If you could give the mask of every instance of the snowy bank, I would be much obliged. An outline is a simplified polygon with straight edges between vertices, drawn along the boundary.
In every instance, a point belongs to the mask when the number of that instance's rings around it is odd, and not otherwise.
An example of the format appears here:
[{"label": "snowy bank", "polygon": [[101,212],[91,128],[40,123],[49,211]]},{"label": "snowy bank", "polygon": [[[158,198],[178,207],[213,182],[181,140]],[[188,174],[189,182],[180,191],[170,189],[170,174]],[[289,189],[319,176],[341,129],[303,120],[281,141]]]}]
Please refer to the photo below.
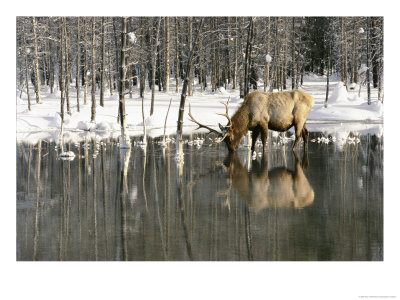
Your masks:
[{"label": "snowy bank", "polygon": [[[328,121],[336,123],[333,127],[343,130],[350,124],[340,125],[340,121],[352,121],[359,122],[372,121],[376,123],[383,123],[383,104],[377,100],[377,90],[372,88],[372,102],[369,106],[366,101],[366,87],[362,87],[361,97],[358,97],[358,90],[347,91],[342,82],[332,81],[330,87],[331,91],[327,107],[324,106],[326,86],[325,79],[312,74],[307,76],[301,89],[313,96],[316,101],[308,119],[307,126],[312,131],[321,131],[328,126],[317,123]],[[58,140],[61,125],[60,110],[60,96],[58,91],[51,94],[47,88],[43,86],[42,93],[42,104],[36,104],[32,88],[31,91],[31,112],[27,108],[27,96],[24,91],[19,99],[20,91],[17,91],[16,105],[17,109],[17,141],[24,141],[28,140],[32,142],[39,139]],[[90,122],[91,112],[90,96],[86,105],[82,103],[83,95],[81,95],[80,112],[77,112],[76,93],[71,87],[70,96],[70,116],[65,107],[64,126],[64,137],[68,136],[72,141],[90,137],[116,137],[120,135],[120,126],[118,122],[118,96],[107,91],[103,108],[97,102],[96,109],[96,122]],[[187,119],[188,107],[190,103],[193,114],[198,121],[217,128],[218,123],[225,124],[226,118],[216,114],[225,112],[225,107],[219,102],[226,102],[230,97],[229,112],[231,116],[244,100],[239,97],[239,90],[234,90],[229,86],[221,88],[214,92],[209,89],[203,90],[196,84],[193,96],[188,96],[186,100],[183,134],[190,134],[198,127]],[[176,93],[173,81],[171,81],[170,90],[175,92],[156,92],[154,114],[150,116],[151,91],[146,88],[144,100],[145,119],[147,135],[151,137],[163,136],[164,132],[164,123],[170,100],[172,99],[166,126],[166,135],[176,134],[180,94]],[[143,135],[142,102],[138,90],[135,86],[132,98],[126,95],[126,107],[128,135]],[[373,127],[382,126],[374,124]]]}]

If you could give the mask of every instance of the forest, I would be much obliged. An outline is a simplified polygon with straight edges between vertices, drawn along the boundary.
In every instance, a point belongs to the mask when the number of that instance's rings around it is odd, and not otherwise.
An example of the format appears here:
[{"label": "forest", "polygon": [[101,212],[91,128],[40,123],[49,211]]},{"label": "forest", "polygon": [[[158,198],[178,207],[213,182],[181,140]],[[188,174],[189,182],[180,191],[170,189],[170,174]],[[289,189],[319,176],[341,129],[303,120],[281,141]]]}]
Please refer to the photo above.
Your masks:
[{"label": "forest", "polygon": [[[262,89],[266,91],[297,89],[302,86],[304,75],[311,73],[327,77],[326,101],[328,97],[330,75],[337,74],[347,89],[366,84],[368,91],[368,103],[370,103],[370,87],[377,88],[379,100],[383,101],[383,17],[168,17],[17,17],[17,89],[28,96],[28,109],[31,110],[31,101],[42,102],[41,90],[45,86],[51,94],[56,90],[60,91],[61,115],[63,119],[65,110],[70,116],[72,104],[78,113],[82,104],[91,104],[91,121],[95,122],[97,105],[104,106],[104,93],[119,94],[118,120],[124,123],[124,103],[126,96],[131,98],[135,87],[143,100],[146,85],[151,91],[150,116],[154,111],[155,90],[171,92],[170,82],[175,82],[174,89],[177,94],[182,93],[181,108],[187,95],[192,97],[194,83],[198,84],[202,91],[207,90],[214,92],[221,87],[229,87],[240,91],[240,98],[244,98],[251,90]],[[72,95],[75,103],[70,102]],[[30,95],[35,95],[33,100]]]}]

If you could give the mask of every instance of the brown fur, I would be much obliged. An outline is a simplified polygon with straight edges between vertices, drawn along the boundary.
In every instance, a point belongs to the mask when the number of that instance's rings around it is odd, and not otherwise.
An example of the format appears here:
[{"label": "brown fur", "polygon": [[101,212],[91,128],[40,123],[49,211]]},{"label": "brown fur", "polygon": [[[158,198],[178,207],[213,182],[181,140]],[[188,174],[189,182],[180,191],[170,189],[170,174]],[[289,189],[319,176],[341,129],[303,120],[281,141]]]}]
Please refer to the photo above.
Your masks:
[{"label": "brown fur", "polygon": [[236,112],[231,119],[231,127],[219,127],[226,132],[224,139],[230,151],[234,151],[247,131],[252,131],[252,151],[254,151],[255,143],[260,133],[261,135],[264,151],[269,128],[270,129],[283,132],[294,126],[296,138],[293,149],[297,148],[301,135],[307,148],[308,132],[304,125],[314,103],[313,97],[299,90],[272,93],[268,93],[257,91],[250,93],[245,99],[242,105]]}]

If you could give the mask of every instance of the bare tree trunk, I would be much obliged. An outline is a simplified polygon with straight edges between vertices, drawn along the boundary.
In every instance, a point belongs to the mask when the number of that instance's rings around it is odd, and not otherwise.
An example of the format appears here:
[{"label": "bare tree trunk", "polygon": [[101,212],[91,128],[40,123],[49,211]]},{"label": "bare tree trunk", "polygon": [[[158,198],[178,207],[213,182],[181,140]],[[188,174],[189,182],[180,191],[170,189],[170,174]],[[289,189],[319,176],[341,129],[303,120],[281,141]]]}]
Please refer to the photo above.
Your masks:
[{"label": "bare tree trunk", "polygon": [[109,73],[108,71],[109,77],[109,83],[110,95],[113,96],[114,86],[113,78],[112,65],[112,59],[110,53],[110,48],[109,46],[107,51],[108,53],[108,61],[109,67],[108,65]]},{"label": "bare tree trunk", "polygon": [[35,83],[36,101],[38,104],[42,104],[40,90],[41,82],[40,84],[39,69],[38,50],[37,28],[37,26],[36,18],[32,17],[33,32],[34,40],[34,53],[35,73]]},{"label": "bare tree trunk", "polygon": [[[238,45],[237,44],[237,37],[235,37],[234,40],[234,67],[233,78],[233,82],[232,89],[236,89],[237,87],[237,80],[238,64],[238,60],[237,55],[238,57],[237,49]],[[236,16],[235,19],[235,27],[238,28],[238,20]]]},{"label": "bare tree trunk", "polygon": [[89,72],[88,63],[88,53],[87,55],[88,49],[88,44],[87,27],[86,20],[84,23],[84,38],[85,42],[84,46],[85,58],[84,73],[85,71],[84,78],[84,105],[87,105],[87,101],[88,85],[88,70]]},{"label": "bare tree trunk", "polygon": [[346,88],[346,90],[348,89],[347,78],[347,47],[346,42],[345,23],[345,18],[343,17],[341,17],[341,63],[342,71],[341,69],[342,76],[342,80]]},{"label": "bare tree trunk", "polygon": [[242,24],[244,24],[244,17],[241,17],[241,19],[239,23],[240,40],[239,43],[239,56],[241,59],[241,66],[239,72],[239,90],[240,98],[244,98],[244,77],[245,79],[244,69],[246,65],[245,59],[245,55],[243,52],[243,44],[244,42],[242,28]]},{"label": "bare tree trunk", "polygon": [[70,116],[73,113],[71,113],[69,97],[70,75],[70,71],[69,54],[70,49],[69,44],[69,35],[67,21],[65,17],[64,16],[63,21],[64,38],[65,44],[65,63],[66,67],[65,88],[65,95],[67,107],[67,112]]},{"label": "bare tree trunk", "polygon": [[331,61],[331,44],[329,47],[329,52],[327,62],[327,82],[326,91],[325,106],[324,104],[325,108],[326,108],[328,104],[329,90],[330,69]]},{"label": "bare tree trunk", "polygon": [[227,78],[225,78],[225,83],[227,79],[228,84],[230,84],[232,78],[230,64],[230,37],[231,39],[230,30],[230,17],[227,17],[228,27],[227,31],[227,35],[225,38],[226,43],[225,58],[226,62],[225,69],[226,70]]},{"label": "bare tree trunk", "polygon": [[91,111],[91,122],[95,123],[96,121],[96,44],[95,23],[95,17],[92,17],[92,75],[92,89],[91,98],[92,102]]},{"label": "bare tree trunk", "polygon": [[[118,44],[117,37],[118,37],[115,23],[113,17],[112,21],[113,25],[114,39],[115,48],[116,66],[116,73],[119,74],[120,72],[120,67],[119,65],[120,61],[118,48]],[[119,93],[120,87],[119,88],[120,80],[117,80],[117,89]],[[118,116],[118,121],[119,119],[119,114]],[[111,73],[111,70],[110,71]]]},{"label": "bare tree trunk", "polygon": [[24,51],[25,70],[25,81],[26,89],[28,100],[28,109],[30,112],[31,108],[31,101],[29,91],[29,72],[28,67],[27,52],[27,48],[25,32],[24,25],[23,23],[22,26]]},{"label": "bare tree trunk", "polygon": [[367,89],[368,101],[368,105],[372,104],[371,103],[371,99],[370,94],[371,94],[370,87],[370,61],[369,63],[370,58],[369,54],[370,40],[369,42],[370,36],[370,19],[371,18],[367,17],[367,42],[366,40],[367,45],[366,52],[367,68],[366,72]]},{"label": "bare tree trunk", "polygon": [[170,69],[170,33],[169,16],[165,17],[165,63],[165,91],[168,92],[169,92]]},{"label": "bare tree trunk", "polygon": [[354,18],[354,26],[353,30],[354,35],[353,40],[353,70],[352,74],[353,74],[352,78],[352,82],[357,83],[358,83],[358,34],[359,34],[356,26],[356,22],[357,18]]},{"label": "bare tree trunk", "polygon": [[288,32],[289,26],[288,19],[285,18],[284,21],[284,30],[285,34],[284,39],[284,57],[283,76],[282,74],[283,80],[283,89],[286,90],[287,88],[286,82],[287,76],[288,62],[287,58],[288,50],[289,37]]},{"label": "bare tree trunk", "polygon": [[81,57],[80,46],[80,17],[78,17],[77,20],[77,46],[76,65],[76,82],[77,102],[77,111],[80,112],[80,105],[79,101],[80,91],[80,61]]},{"label": "bare tree trunk", "polygon": [[[189,93],[188,91],[189,96],[193,96],[193,69],[191,65],[190,67],[189,82],[189,88],[188,86]],[[189,34],[188,41],[189,39],[189,44],[191,44],[193,39],[192,34],[192,23],[193,25],[192,17],[190,17],[188,18],[189,28]]]},{"label": "bare tree trunk", "polygon": [[145,48],[144,50],[145,47],[144,26],[143,18],[140,18],[140,26],[142,30],[142,32],[140,40],[140,46],[141,50],[140,55],[140,98],[144,99],[145,81]]},{"label": "bare tree trunk", "polygon": [[[49,79],[50,93],[53,94],[54,90],[54,76],[55,78],[54,69],[54,61],[52,56],[51,53],[53,53],[52,47],[53,41],[49,39],[48,43],[49,53],[50,53],[49,58]],[[48,19],[48,26],[50,29],[50,19]]]},{"label": "bare tree trunk", "polygon": [[186,99],[186,95],[188,84],[189,79],[188,74],[190,73],[191,63],[193,56],[197,43],[200,32],[204,22],[204,18],[201,18],[199,25],[197,29],[196,35],[191,47],[191,50],[189,54],[186,68],[184,84],[183,85],[181,96],[180,106],[179,110],[177,130],[177,145],[181,144],[182,140],[183,117],[184,113],[185,103]]},{"label": "bare tree trunk", "polygon": [[105,36],[106,32],[105,31],[105,18],[103,15],[102,20],[102,52],[101,71],[101,79],[100,98],[100,106],[104,107],[104,94],[106,77],[105,74],[106,55],[106,51],[105,42],[106,41]]},{"label": "bare tree trunk", "polygon": [[378,37],[378,21],[377,17],[372,17],[372,27],[371,42],[372,40],[371,47],[371,55],[372,75],[373,87],[376,88],[378,87],[379,77],[379,58]]},{"label": "bare tree trunk", "polygon": [[253,19],[251,16],[250,20],[248,32],[247,42],[246,44],[245,63],[244,74],[245,72],[244,85],[244,98],[246,97],[249,92],[249,75],[250,77],[249,71],[251,59],[251,51],[253,40]]},{"label": "bare tree trunk", "polygon": [[61,137],[63,133],[64,119],[64,104],[65,100],[64,95],[64,86],[65,82],[64,77],[64,47],[63,43],[64,39],[64,32],[63,28],[64,18],[64,17],[60,18],[58,27],[59,33],[59,67],[59,84],[61,96],[61,106],[60,110],[61,124]]},{"label": "bare tree trunk", "polygon": [[296,48],[296,36],[295,21],[295,17],[293,17],[292,20],[292,65],[291,74],[292,82],[291,86],[293,91],[295,88],[296,72],[295,74],[296,66],[295,52]]},{"label": "bare tree trunk", "polygon": [[155,84],[156,66],[157,50],[159,37],[159,33],[161,21],[161,17],[159,17],[157,22],[156,33],[156,39],[154,45],[153,53],[152,70],[152,88],[151,103],[150,116],[153,115],[154,109],[155,88]]},{"label": "bare tree trunk", "polygon": [[[378,95],[378,100],[380,100],[383,104],[383,92],[384,80],[383,76],[384,74],[383,69],[384,71],[383,50],[383,37],[384,36],[382,36],[379,42],[379,76]],[[381,34],[383,35],[383,24],[383,20],[381,20]]]},{"label": "bare tree trunk", "polygon": [[175,17],[175,49],[176,53],[175,60],[175,70],[176,88],[175,90],[177,94],[179,91],[179,47],[178,49],[179,40],[178,33],[179,35],[178,22],[178,17]]},{"label": "bare tree trunk", "polygon": [[270,37],[271,21],[270,17],[268,17],[267,34],[267,53],[266,60],[265,73],[264,88],[264,93],[270,85],[270,74],[269,76],[270,70],[270,61],[271,63],[270,54]]},{"label": "bare tree trunk", "polygon": [[126,63],[126,44],[127,26],[127,22],[126,17],[122,17],[121,44],[122,42],[121,48],[120,67],[120,71],[119,75],[120,79],[119,90],[119,112],[121,128],[121,147],[126,148],[130,148],[130,143],[126,139],[125,130],[126,132],[126,124],[125,101],[125,92],[126,74],[127,70]]}]

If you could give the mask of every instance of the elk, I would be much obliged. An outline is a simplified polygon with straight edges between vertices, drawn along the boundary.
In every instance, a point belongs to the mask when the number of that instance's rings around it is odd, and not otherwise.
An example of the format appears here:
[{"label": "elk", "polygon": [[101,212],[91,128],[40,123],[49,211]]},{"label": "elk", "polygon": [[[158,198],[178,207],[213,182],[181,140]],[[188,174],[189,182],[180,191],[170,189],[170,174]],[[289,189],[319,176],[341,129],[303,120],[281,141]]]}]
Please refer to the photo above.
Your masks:
[{"label": "elk", "polygon": [[226,144],[230,152],[234,152],[242,139],[248,131],[252,131],[252,142],[251,151],[254,151],[257,138],[260,133],[264,152],[269,128],[270,129],[281,132],[286,131],[293,126],[295,127],[295,141],[293,147],[294,151],[297,147],[302,136],[306,151],[308,140],[308,131],[304,125],[314,103],[313,97],[299,90],[271,93],[267,93],[259,91],[255,91],[247,95],[244,101],[231,119],[228,113],[229,100],[225,103],[226,111],[224,114],[218,114],[226,117],[228,121],[227,125],[223,126],[218,123],[221,133],[195,120],[192,114],[189,105],[189,120],[200,126],[196,129],[204,128],[219,135]]},{"label": "elk", "polygon": [[246,202],[249,207],[257,211],[268,208],[273,208],[300,209],[311,205],[314,201],[314,191],[305,174],[305,171],[308,165],[308,157],[305,155],[301,164],[296,152],[293,152],[295,159],[295,170],[292,171],[284,167],[278,167],[268,170],[266,159],[263,158],[260,165],[254,160],[252,169],[249,174],[247,167],[244,167],[236,153],[231,153],[224,163],[224,167],[229,175],[232,185]]}]

